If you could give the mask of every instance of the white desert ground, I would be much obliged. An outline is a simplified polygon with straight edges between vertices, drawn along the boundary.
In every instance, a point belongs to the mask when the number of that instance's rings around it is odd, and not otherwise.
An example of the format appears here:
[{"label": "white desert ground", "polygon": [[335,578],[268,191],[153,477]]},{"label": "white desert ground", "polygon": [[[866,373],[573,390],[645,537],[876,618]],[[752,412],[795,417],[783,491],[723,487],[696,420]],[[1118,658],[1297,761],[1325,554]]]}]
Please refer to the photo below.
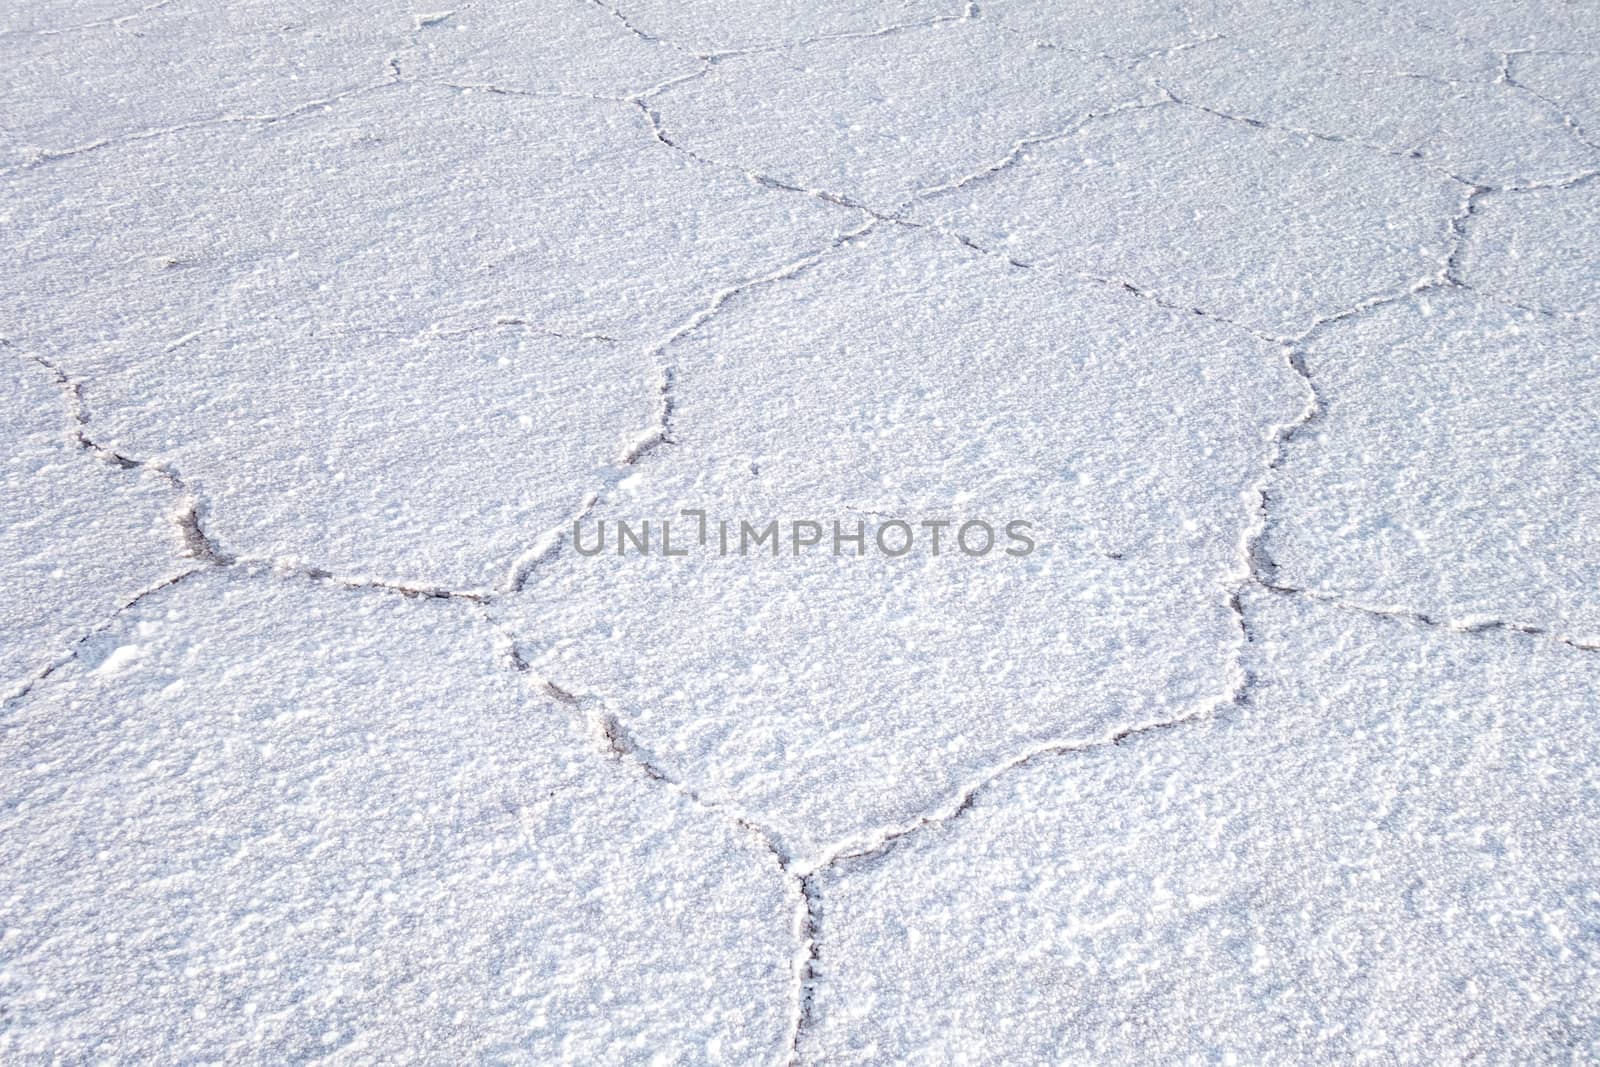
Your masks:
[{"label": "white desert ground", "polygon": [[152,0],[0,0],[0,1062],[7,1064],[1530,1064],[1600,1060],[1600,4],[1593,0],[597,0]]}]

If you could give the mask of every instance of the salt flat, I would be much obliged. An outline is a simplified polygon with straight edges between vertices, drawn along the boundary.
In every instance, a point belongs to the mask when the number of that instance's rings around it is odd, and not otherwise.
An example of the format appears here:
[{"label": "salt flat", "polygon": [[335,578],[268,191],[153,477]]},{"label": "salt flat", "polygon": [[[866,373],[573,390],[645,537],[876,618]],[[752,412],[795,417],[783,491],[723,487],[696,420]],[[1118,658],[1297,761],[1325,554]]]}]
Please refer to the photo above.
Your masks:
[{"label": "salt flat", "polygon": [[51,0],[0,6],[0,336],[5,401],[0,406],[0,1061],[21,1062],[993,1063],[1582,1062],[1600,1057],[1600,256],[1600,5],[1590,2],[1225,3],[847,0],[364,3]]}]

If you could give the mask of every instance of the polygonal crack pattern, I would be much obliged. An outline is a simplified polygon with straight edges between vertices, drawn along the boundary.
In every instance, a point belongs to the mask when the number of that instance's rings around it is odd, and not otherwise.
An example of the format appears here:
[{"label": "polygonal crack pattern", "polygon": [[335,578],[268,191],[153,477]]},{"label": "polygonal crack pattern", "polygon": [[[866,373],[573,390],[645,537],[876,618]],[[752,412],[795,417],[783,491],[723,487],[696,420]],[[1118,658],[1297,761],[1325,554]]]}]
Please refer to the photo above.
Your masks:
[{"label": "polygonal crack pattern", "polygon": [[[1355,1058],[1551,1058],[1594,1046],[1592,876],[1600,851],[1591,715],[1600,641],[1596,380],[1597,8],[1512,1],[1360,3],[777,2],[749,7],[643,0],[354,5],[139,1],[31,4],[0,16],[0,183],[12,254],[0,268],[5,444],[0,563],[10,623],[0,640],[0,1058],[395,1059],[424,1046],[456,1061],[737,1063]],[[941,555],[585,556],[573,534],[650,518],[691,535],[685,507],[735,521],[951,524]],[[947,538],[963,518],[1030,521],[1036,552],[968,557]]]}]

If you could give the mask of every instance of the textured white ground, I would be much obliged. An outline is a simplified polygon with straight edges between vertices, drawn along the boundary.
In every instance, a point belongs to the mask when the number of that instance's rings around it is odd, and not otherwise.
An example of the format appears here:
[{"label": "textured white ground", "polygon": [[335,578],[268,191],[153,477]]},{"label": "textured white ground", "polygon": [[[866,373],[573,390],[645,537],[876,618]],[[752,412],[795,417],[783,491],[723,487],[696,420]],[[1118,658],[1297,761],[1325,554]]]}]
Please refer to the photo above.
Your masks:
[{"label": "textured white ground", "polygon": [[[0,1062],[883,1064],[1587,1062],[1600,1052],[1600,1],[1091,0],[434,1],[3,0],[0,4],[0,893]],[[1039,546],[1030,556],[582,557],[571,526],[677,517],[682,507],[751,520],[1029,519]]]}]

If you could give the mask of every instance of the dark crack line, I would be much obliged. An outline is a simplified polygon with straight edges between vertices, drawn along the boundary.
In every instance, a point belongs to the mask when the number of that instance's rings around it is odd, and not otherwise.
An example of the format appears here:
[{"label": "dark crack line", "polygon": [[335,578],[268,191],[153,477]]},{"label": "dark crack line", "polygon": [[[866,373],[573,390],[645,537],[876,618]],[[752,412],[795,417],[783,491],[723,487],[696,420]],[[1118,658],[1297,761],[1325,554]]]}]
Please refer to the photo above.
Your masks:
[{"label": "dark crack line", "polygon": [[197,566],[157,581],[143,589],[111,612],[108,616],[72,641],[66,652],[0,700],[0,710],[8,709],[28,696],[33,690],[63,667],[75,660],[86,643],[107,632],[121,616],[147,598],[206,570],[204,566]]},{"label": "dark crack line", "polygon": [[455,338],[477,333],[509,328],[518,329],[535,336],[553,339],[580,342],[597,342],[615,346],[621,343],[619,338],[595,332],[579,334],[568,333],[543,327],[529,319],[514,315],[501,315],[489,323],[447,328],[433,327],[415,336],[414,341],[436,338]]},{"label": "dark crack line", "polygon": [[794,898],[790,1034],[778,1062],[793,1067],[800,1063],[800,1045],[813,1024],[821,944],[822,907],[818,876],[844,863],[875,860],[920,831],[949,824],[971,809],[978,795],[1015,770],[1047,757],[1075,754],[1110,746],[1122,746],[1134,740],[1218,715],[1227,707],[1247,705],[1254,679],[1243,667],[1243,646],[1254,639],[1239,594],[1228,595],[1228,604],[1238,623],[1240,648],[1233,661],[1234,679],[1226,695],[1181,716],[1123,728],[1093,741],[1043,743],[990,769],[958,792],[944,808],[920,815],[908,823],[845,839],[818,856],[802,860],[789,853],[775,833],[727,804],[707,799],[699,790],[668,770],[637,743],[617,717],[593,696],[576,692],[537,673],[509,633],[501,630],[504,658],[512,670],[524,675],[541,696],[580,714],[602,757],[633,767],[640,775],[681,795],[702,810],[722,818],[755,837],[774,858]]},{"label": "dark crack line", "polygon": [[1513,193],[1567,190],[1580,187],[1600,177],[1600,169],[1583,172],[1563,178],[1553,179],[1547,181],[1493,186],[1489,187],[1491,192],[1502,193]]},{"label": "dark crack line", "polygon": [[371,590],[397,594],[412,599],[429,599],[461,601],[483,605],[492,603],[495,595],[490,591],[458,590],[436,585],[409,581],[347,576],[342,576],[319,567],[290,564],[275,559],[263,557],[240,557],[224,565],[243,567],[249,569],[259,568],[283,575],[355,590]]},{"label": "dark crack line", "polygon": [[489,95],[537,100],[579,100],[589,102],[612,104],[623,104],[632,102],[632,96],[616,96],[556,89],[521,88],[490,82],[461,82],[436,77],[408,80],[407,84],[417,86],[430,86],[448,89],[461,94],[481,93]]},{"label": "dark crack line", "polygon": [[1260,474],[1247,492],[1255,492],[1258,501],[1240,536],[1238,571],[1223,582],[1223,595],[1238,631],[1229,671],[1232,676],[1225,693],[1182,715],[1122,728],[1098,739],[1045,742],[983,773],[954,795],[941,809],[923,813],[907,824],[875,830],[835,844],[815,870],[849,860],[862,860],[880,857],[901,841],[925,829],[948,824],[969,810],[980,793],[1014,770],[1044,758],[1073,754],[1125,743],[1134,738],[1171,729],[1186,723],[1215,717],[1228,708],[1246,704],[1255,681],[1244,666],[1245,649],[1254,639],[1243,601],[1243,590],[1260,580],[1260,542],[1266,531],[1269,499],[1266,489],[1284,454],[1287,444],[1322,413],[1322,399],[1302,358],[1291,349],[1284,348],[1284,360],[1305,391],[1305,403],[1297,415],[1274,430]]},{"label": "dark crack line", "polygon": [[830,254],[859,240],[873,231],[881,220],[873,216],[859,226],[836,236],[825,245],[767,273],[743,280],[714,293],[707,304],[672,331],[649,352],[650,358],[660,362],[657,390],[657,415],[652,424],[634,436],[617,458],[617,470],[631,467],[656,448],[673,444],[673,426],[676,407],[677,365],[670,360],[668,353],[676,344],[697,331],[714,318],[730,303],[750,293],[799,276],[826,259]]},{"label": "dark crack line", "polygon": [[338,575],[324,568],[268,557],[244,556],[227,551],[204,528],[205,499],[169,464],[138,458],[97,442],[88,432],[90,419],[83,393],[83,380],[73,377],[48,358],[29,351],[22,357],[46,371],[62,394],[68,410],[70,440],[77,449],[119,470],[148,472],[164,481],[180,502],[171,516],[180,546],[179,558],[194,560],[213,568],[240,567],[252,572],[258,569],[356,589],[384,590],[410,597],[462,600],[487,604],[494,595],[486,591],[456,590],[426,582]]},{"label": "dark crack line", "polygon": [[[644,114],[650,133],[656,142],[703,165],[741,176],[771,190],[807,196],[831,205],[863,212],[880,221],[915,227],[925,225],[906,218],[906,212],[921,203],[989,179],[1011,168],[1024,158],[1029,148],[1068,138],[1094,122],[1125,113],[1167,106],[1178,102],[1162,89],[1162,98],[1127,101],[1099,111],[1091,110],[1074,117],[1062,127],[1041,133],[1026,135],[1016,140],[1000,159],[984,165],[975,171],[918,191],[892,208],[879,208],[846,194],[821,188],[805,186],[730,162],[709,157],[686,146],[669,133],[659,108],[650,103],[653,93],[626,98]],[[657,88],[659,92],[697,75],[683,76]]]},{"label": "dark crack line", "polygon": [[1419,148],[1404,149],[1343,135],[1284,125],[1246,115],[1228,111],[1178,95],[1170,86],[1157,82],[1177,105],[1232,123],[1253,129],[1271,131],[1290,136],[1369,151],[1383,156],[1405,160],[1443,177],[1455,178],[1446,168],[1426,160]]},{"label": "dark crack line", "polygon": [[144,17],[151,13],[168,6],[174,0],[153,0],[155,1],[126,14],[66,26],[35,29],[16,29],[0,31],[0,37],[13,36],[58,36],[103,28],[115,28]]},{"label": "dark crack line", "polygon": [[[1383,17],[1405,22],[1424,32],[1468,46],[1484,55],[1497,57],[1500,62],[1493,83],[1524,91],[1555,111],[1578,141],[1591,149],[1600,150],[1600,146],[1588,140],[1580,127],[1561,105],[1513,79],[1510,72],[1512,58],[1521,55],[1547,54],[1593,56],[1597,53],[1577,50],[1535,48],[1505,49],[1472,35],[1438,25],[1412,12],[1379,5],[1366,0],[1347,0],[1354,6],[1362,7]],[[1437,82],[1448,87],[1458,83],[1456,79],[1403,72],[1382,72]]]},{"label": "dark crack line", "polygon": [[594,6],[605,12],[631,35],[644,42],[652,44],[661,44],[679,51],[686,51],[675,42],[650,34],[636,25],[614,5],[600,0],[590,0]]},{"label": "dark crack line", "polygon": [[[1038,746],[988,771],[956,795],[944,809],[923,814],[911,822],[838,844],[819,861],[797,872],[803,908],[794,921],[796,946],[793,1040],[787,1064],[794,1067],[800,1063],[800,1045],[813,1026],[818,983],[817,965],[821,955],[823,910],[818,875],[847,863],[868,863],[881,859],[903,842],[930,829],[947,827],[972,809],[979,795],[1017,770],[1041,760],[1125,745],[1145,737],[1217,716],[1227,708],[1248,705],[1254,680],[1235,659],[1236,681],[1231,691],[1224,697],[1183,716],[1120,729],[1100,739],[1081,742],[1059,742]],[[1229,598],[1245,642],[1253,640],[1240,598],[1236,594]]]},{"label": "dark crack line", "polygon": [[[1133,280],[1106,275],[1090,269],[1064,271],[1069,276],[1124,291],[1168,310],[1200,317],[1243,331],[1258,340],[1279,345],[1299,345],[1324,327],[1438,287],[1465,286],[1453,273],[1466,238],[1466,222],[1475,212],[1477,199],[1490,192],[1523,191],[1523,187],[1499,187],[1472,182],[1452,174],[1441,172],[1448,180],[1467,187],[1469,191],[1458,214],[1449,221],[1450,247],[1439,271],[1398,291],[1376,294],[1351,307],[1314,319],[1306,329],[1295,335],[1275,334],[1206,308],[1175,301]],[[936,223],[917,222],[906,218],[904,212],[915,205],[976,182],[984,181],[1018,164],[1025,157],[1027,148],[1069,137],[1094,121],[1133,111],[1145,111],[1173,105],[1189,107],[1254,128],[1313,137],[1335,143],[1354,143],[1306,132],[1290,130],[1188,103],[1162,87],[1167,99],[1125,104],[1080,118],[1061,131],[1022,138],[998,161],[958,180],[920,192],[890,212],[875,215],[884,221],[915,228],[925,228],[948,237],[978,253],[999,257],[1014,267],[1053,275],[1056,271],[999,250],[988,248],[974,238]],[[1590,180],[1597,175],[1591,173],[1564,180],[1556,187],[1567,188]]]},{"label": "dark crack line", "polygon": [[583,498],[576,510],[559,526],[546,531],[537,539],[532,547],[511,563],[502,587],[504,592],[511,594],[519,593],[525,588],[528,578],[540,566],[557,556],[566,543],[567,532],[589,515],[599,501],[600,491],[592,491]]},{"label": "dark crack line", "polygon": [[[1431,290],[1448,287],[1473,288],[1458,277],[1458,264],[1466,242],[1466,227],[1481,197],[1491,193],[1570,189],[1600,177],[1598,170],[1546,181],[1516,184],[1495,184],[1471,180],[1422,159],[1420,153],[1383,146],[1348,137],[1283,126],[1199,104],[1178,96],[1167,86],[1154,82],[1163,99],[1134,101],[1080,116],[1059,130],[1020,137],[1001,158],[969,174],[920,191],[892,209],[881,209],[833,191],[808,188],[698,153],[671,137],[658,109],[639,97],[629,100],[643,112],[653,138],[662,145],[707,166],[742,175],[767,189],[812,197],[826,203],[865,212],[877,221],[938,232],[980,253],[1002,256],[1012,266],[1034,270],[1038,265],[986,247],[970,237],[935,223],[914,221],[905,214],[915,206],[1003,173],[1026,159],[1028,149],[1071,137],[1091,123],[1129,112],[1181,106],[1254,129],[1352,147],[1403,160],[1468,190],[1459,213],[1449,221],[1449,250],[1441,270],[1402,289],[1375,294],[1350,307],[1316,318],[1298,335],[1274,334],[1211,310],[1174,301],[1133,280],[1108,276],[1092,270],[1071,271],[1075,277],[1129,292],[1170,310],[1190,314],[1243,330],[1259,340],[1286,345],[1300,345],[1323,328]],[[1531,313],[1548,315],[1557,313],[1516,303],[1480,290],[1474,290]]]},{"label": "dark crack line", "polygon": [[154,582],[114,609],[71,643],[67,651],[12,692],[0,698],[0,711],[7,710],[31,694],[34,689],[77,658],[87,642],[108,632],[122,616],[150,597],[198,575],[223,571],[246,578],[266,576],[281,580],[318,582],[349,590],[381,590],[412,598],[466,600],[481,605],[487,604],[487,600],[468,594],[357,579],[343,579],[312,568],[289,569],[262,561],[201,559],[197,565]]},{"label": "dark crack line", "polygon": [[1107,62],[1125,70],[1135,70],[1143,64],[1156,59],[1165,58],[1198,47],[1219,42],[1228,39],[1224,34],[1194,32],[1193,19],[1187,18],[1191,28],[1190,35],[1167,45],[1135,52],[1117,53],[1091,50],[1039,35],[1032,31],[1006,23],[1002,20],[986,17],[983,21],[1005,33],[1024,39],[1033,47],[1065,52],[1070,54]]},{"label": "dark crack line", "polygon": [[0,169],[0,175],[33,169],[64,159],[76,157],[108,148],[160,138],[189,131],[238,124],[269,126],[326,110],[345,100],[405,83],[394,61],[390,60],[391,76],[379,82],[357,87],[297,105],[284,111],[270,114],[242,115],[225,114],[167,126],[126,133],[62,149],[38,149],[23,163]]},{"label": "dark crack line", "polygon": [[567,96],[631,106],[640,113],[654,142],[701,165],[740,176],[765,189],[803,196],[866,216],[866,223],[796,261],[713,294],[710,302],[653,349],[647,357],[658,362],[653,393],[657,411],[651,424],[628,439],[612,467],[601,473],[598,488],[590,490],[570,516],[560,526],[544,531],[530,548],[512,561],[500,588],[509,595],[522,591],[534,570],[559,556],[573,523],[587,516],[602,498],[646,455],[673,444],[672,424],[676,409],[677,366],[665,358],[670,347],[716,315],[725,303],[748,291],[796,276],[833,251],[865,235],[879,222],[911,226],[921,225],[878,210],[845,195],[822,189],[807,189],[690,150],[671,137],[651,99],[672,86],[703,76],[712,67],[709,61],[700,70],[679,75],[646,91],[622,98],[514,89],[493,85],[467,85],[445,82],[435,83],[460,92],[481,91],[500,95],[531,97]]},{"label": "dark crack line", "polygon": [[104,463],[124,471],[134,470],[147,471],[160,479],[178,496],[180,503],[173,517],[184,557],[216,565],[229,565],[235,558],[218,547],[202,530],[200,516],[202,505],[198,497],[170,466],[137,458],[97,442],[88,434],[89,418],[81,380],[70,376],[52,360],[30,351],[23,356],[49,373],[66,402],[72,443],[81,451]]},{"label": "dark crack line", "polygon": [[790,1034],[785,1062],[788,1067],[798,1067],[801,1060],[800,1047],[813,1022],[817,984],[817,965],[820,958],[821,934],[821,901],[813,874],[792,876],[798,891],[798,897],[792,932],[796,947],[792,968],[794,977]]},{"label": "dark crack line", "polygon": [[657,450],[674,445],[678,367],[670,355],[671,348],[717,316],[728,304],[749,293],[801,275],[839,249],[861,239],[878,226],[881,220],[869,216],[862,225],[834,237],[825,245],[767,273],[751,277],[714,292],[707,303],[646,352],[646,358],[657,363],[654,393],[656,412],[649,424],[626,439],[613,464],[598,474],[599,486],[590,489],[573,513],[562,524],[541,534],[532,548],[511,563],[502,589],[509,594],[522,591],[532,573],[545,563],[558,558],[567,541],[567,532],[575,521],[583,519],[644,458]]},{"label": "dark crack line", "polygon": [[[1467,241],[1470,222],[1476,213],[1481,199],[1498,188],[1451,175],[1448,179],[1464,189],[1458,208],[1446,223],[1446,248],[1436,270],[1400,289],[1374,294],[1349,307],[1316,318],[1297,335],[1274,338],[1280,343],[1299,350],[1326,328],[1358,318],[1376,309],[1410,300],[1429,292],[1455,287],[1466,287],[1456,276],[1457,267]],[[1315,387],[1301,359],[1297,370],[1314,391]]]},{"label": "dark crack line", "polygon": [[1435,276],[1421,281],[1405,292],[1375,297],[1351,309],[1320,319],[1286,346],[1285,358],[1304,386],[1308,401],[1300,419],[1281,427],[1275,435],[1275,446],[1259,484],[1259,522],[1246,543],[1249,567],[1248,584],[1280,596],[1296,596],[1374,617],[1396,619],[1421,627],[1462,635],[1479,635],[1503,632],[1549,640],[1581,651],[1600,651],[1600,647],[1556,634],[1542,627],[1502,620],[1490,620],[1468,623],[1437,619],[1425,613],[1406,609],[1375,609],[1348,600],[1338,595],[1289,586],[1280,581],[1279,567],[1264,547],[1270,533],[1271,485],[1277,471],[1282,468],[1289,447],[1300,434],[1324,416],[1328,405],[1307,364],[1302,347],[1314,334],[1331,325],[1356,318],[1372,310],[1412,298],[1420,294],[1451,287],[1473,288],[1458,278],[1460,258],[1470,238],[1469,228],[1485,197],[1500,190],[1456,178],[1466,189],[1459,209],[1449,222],[1452,245]]},{"label": "dark crack line", "polygon": [[[1002,158],[948,182],[921,190],[891,209],[880,209],[838,192],[802,186],[700,154],[676,141],[666,130],[659,111],[642,100],[632,101],[645,116],[655,141],[704,165],[740,175],[770,190],[806,196],[831,205],[863,212],[875,221],[938,233],[982,254],[1001,257],[1013,267],[1033,270],[1037,265],[984,246],[968,236],[935,223],[916,221],[905,215],[912,208],[968,186],[989,180],[1022,162],[1029,148],[1068,138],[1094,122],[1129,112],[1151,110],[1180,103],[1169,95],[1163,99],[1127,102],[1102,111],[1079,115],[1063,128],[1018,139]],[[1174,302],[1132,282],[1083,270],[1074,277],[1126,291],[1167,309],[1202,317],[1246,331],[1258,339],[1285,344],[1289,339],[1262,331],[1215,312]]]},{"label": "dark crack line", "polygon": [[[947,826],[970,810],[980,795],[1012,772],[1044,759],[1084,753],[1108,747],[1121,746],[1135,739],[1215,717],[1226,709],[1247,704],[1254,679],[1236,665],[1234,684],[1227,694],[1183,715],[1122,728],[1100,738],[1078,741],[1056,741],[1039,745],[987,771],[957,793],[940,809],[925,813],[904,824],[847,839],[826,852],[823,859],[809,869],[808,873],[815,874],[846,862],[879,859],[901,842],[927,829]],[[1247,641],[1251,640],[1241,601],[1235,595],[1229,599]]]},{"label": "dark crack line", "polygon": [[1437,279],[1437,283],[1459,286],[1465,288],[1469,286],[1460,278],[1461,260],[1466,250],[1469,238],[1468,230],[1481,205],[1482,199],[1496,190],[1492,186],[1480,184],[1470,184],[1458,212],[1449,222],[1452,239],[1452,245],[1443,262]]},{"label": "dark crack line", "polygon": [[[906,216],[909,209],[975,183],[990,180],[1025,160],[1028,148],[1068,138],[1092,123],[1129,112],[1153,110],[1169,106],[1185,106],[1251,128],[1358,147],[1417,162],[1415,155],[1342,137],[1279,126],[1185,101],[1160,85],[1164,99],[1128,102],[1078,117],[1061,129],[1020,138],[1001,158],[969,174],[919,191],[892,209],[882,209],[832,191],[804,187],[701,154],[679,143],[668,133],[658,110],[640,98],[631,101],[644,114],[653,138],[662,145],[701,164],[743,176],[767,189],[810,197],[829,204],[864,212],[876,221],[913,228],[925,228],[948,237],[977,252],[1001,257],[1013,267],[1041,270],[1037,264],[984,246],[973,238],[935,222],[919,222]],[[1449,221],[1449,250],[1440,270],[1399,290],[1375,294],[1350,307],[1316,318],[1298,335],[1275,334],[1209,309],[1174,301],[1137,282],[1086,269],[1067,271],[1073,277],[1125,291],[1171,311],[1197,316],[1244,331],[1256,339],[1279,345],[1302,344],[1322,328],[1431,290],[1451,286],[1470,288],[1455,273],[1466,239],[1465,226],[1476,210],[1478,199],[1490,193],[1572,188],[1600,176],[1600,172],[1590,172],[1546,183],[1500,186],[1473,181],[1424,163],[1422,168],[1469,190],[1458,213]],[[1550,314],[1539,308],[1523,308],[1533,313]]]},{"label": "dark crack line", "polygon": [[795,905],[790,929],[796,945],[791,965],[792,976],[790,1025],[776,1062],[784,1064],[798,1063],[798,1044],[809,1016],[814,963],[817,958],[816,918],[818,905],[813,870],[802,870],[772,831],[727,804],[707,798],[701,791],[672,773],[638,744],[617,717],[591,696],[577,693],[537,673],[519,648],[514,637],[503,628],[495,626],[502,644],[502,654],[511,669],[525,677],[538,695],[581,717],[581,721],[603,759],[630,767],[635,773],[676,793],[698,809],[728,823],[754,840],[771,856]]},{"label": "dark crack line", "polygon": [[925,19],[879,27],[871,30],[833,32],[759,45],[693,52],[697,57],[715,62],[725,59],[783,51],[828,43],[880,39],[935,26],[955,24],[972,21],[977,16],[977,5],[968,3],[961,14],[934,16]]},{"label": "dark crack line", "polygon": [[655,449],[673,444],[673,426],[676,407],[677,365],[667,356],[674,345],[695,332],[718,315],[725,306],[746,294],[798,276],[824,260],[829,255],[869,234],[880,221],[870,217],[863,225],[837,236],[824,246],[767,273],[743,280],[714,293],[708,303],[676,328],[650,351],[649,358],[660,362],[656,391],[657,413],[652,423],[634,436],[617,458],[614,474],[633,466]]},{"label": "dark crack line", "polygon": [[1429,160],[1418,147],[1399,148],[1344,135],[1284,125],[1247,115],[1227,111],[1180,96],[1164,83],[1156,82],[1176,104],[1233,123],[1260,130],[1268,130],[1291,136],[1360,149],[1380,155],[1403,160],[1426,171],[1458,183],[1484,187],[1494,191],[1527,191],[1549,188],[1566,188],[1590,179],[1595,172],[1587,171],[1565,177],[1529,182],[1486,181],[1462,177],[1444,163]]},{"label": "dark crack line", "polygon": [[898,219],[911,207],[988,180],[1012,168],[1025,158],[1029,149],[1069,138],[1095,122],[1130,112],[1153,110],[1179,103],[1169,92],[1161,88],[1162,98],[1153,100],[1141,99],[1121,103],[1101,111],[1090,111],[1077,116],[1064,126],[1053,131],[1025,136],[1016,140],[1002,158],[973,172],[948,182],[921,190],[888,214]]},{"label": "dark crack line", "polygon": [[1516,79],[1512,71],[1515,58],[1524,55],[1535,54],[1534,50],[1524,49],[1500,52],[1501,64],[1495,82],[1526,94],[1553,112],[1576,140],[1591,150],[1600,151],[1600,145],[1590,140],[1581,123],[1563,105],[1529,85]]},{"label": "dark crack line", "polygon": [[678,74],[657,83],[633,92],[609,94],[558,89],[524,88],[489,82],[461,82],[442,77],[408,79],[408,85],[445,87],[459,93],[481,92],[492,95],[533,99],[568,99],[610,104],[634,105],[652,99],[676,85],[700,79],[709,73],[713,64],[703,56],[693,56],[702,63],[697,69]]},{"label": "dark crack line", "polygon": [[589,0],[593,5],[605,12],[632,36],[647,43],[663,45],[687,56],[710,62],[739,57],[765,54],[829,42],[877,39],[934,26],[971,21],[977,16],[977,3],[967,3],[960,14],[932,16],[914,21],[883,26],[870,30],[832,32],[753,45],[723,48],[696,48],[682,42],[651,32],[640,25],[614,4],[601,0]]},{"label": "dark crack line", "polygon": [[1416,628],[1468,636],[1508,634],[1561,645],[1581,652],[1600,652],[1600,643],[1588,643],[1556,633],[1544,627],[1498,619],[1481,620],[1470,623],[1435,617],[1426,613],[1403,608],[1391,609],[1368,606],[1345,598],[1341,595],[1260,580],[1255,584],[1273,595],[1308,600],[1340,610],[1373,618],[1398,621]]},{"label": "dark crack line", "polygon": [[1018,258],[1008,253],[987,247],[965,234],[937,225],[938,224],[903,223],[912,227],[923,228],[951,239],[977,254],[997,258],[1013,268],[1036,272],[1042,278],[1069,277],[1128,294],[1178,314],[1202,318],[1245,333],[1257,340],[1277,345],[1289,344],[1291,339],[1264,331],[1214,311],[1169,299],[1132,281],[1087,270],[1057,269],[1043,267],[1036,263]]},{"label": "dark crack line", "polygon": [[879,221],[901,221],[897,213],[883,212],[851,197],[824,189],[808,188],[728,162],[708,157],[681,144],[667,132],[658,109],[652,106],[645,96],[628,100],[644,115],[652,137],[657,143],[702,165],[741,176],[766,189],[806,196],[836,207],[840,207],[864,213]]}]

